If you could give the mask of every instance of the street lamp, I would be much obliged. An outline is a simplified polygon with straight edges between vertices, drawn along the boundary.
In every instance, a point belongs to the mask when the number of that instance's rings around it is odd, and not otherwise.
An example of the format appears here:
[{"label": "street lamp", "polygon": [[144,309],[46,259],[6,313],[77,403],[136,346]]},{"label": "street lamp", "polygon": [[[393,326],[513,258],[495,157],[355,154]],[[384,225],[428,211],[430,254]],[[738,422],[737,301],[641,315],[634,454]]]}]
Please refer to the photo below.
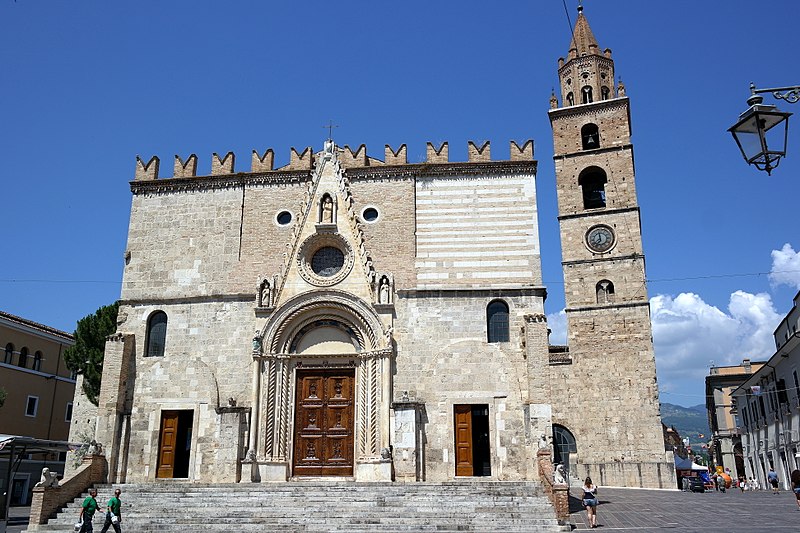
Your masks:
[{"label": "street lamp", "polygon": [[774,105],[764,105],[760,93],[772,93],[773,98],[785,100],[790,103],[797,103],[800,99],[800,86],[765,89],[757,89],[752,82],[750,86],[751,95],[747,101],[749,108],[741,114],[737,123],[729,129],[733,136],[746,162],[755,166],[760,170],[765,170],[769,175],[773,169],[777,167],[781,157],[785,157],[788,131],[788,119],[793,113],[782,112]]}]

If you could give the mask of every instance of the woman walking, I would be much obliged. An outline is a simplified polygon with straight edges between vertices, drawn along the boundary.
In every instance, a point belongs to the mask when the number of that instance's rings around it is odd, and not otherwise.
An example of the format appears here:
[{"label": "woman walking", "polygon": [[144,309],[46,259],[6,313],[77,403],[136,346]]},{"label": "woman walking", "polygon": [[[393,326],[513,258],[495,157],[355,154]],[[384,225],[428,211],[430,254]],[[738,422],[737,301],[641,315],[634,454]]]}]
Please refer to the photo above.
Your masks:
[{"label": "woman walking", "polygon": [[791,486],[794,493],[796,497],[796,501],[798,506],[798,510],[800,510],[800,470],[796,469],[791,473],[790,479],[791,481]]},{"label": "woman walking", "polygon": [[586,477],[585,482],[582,488],[583,492],[582,504],[586,507],[588,520],[590,527],[595,529],[597,526],[597,514],[596,509],[598,504],[597,493],[597,487],[592,482],[591,477]]}]

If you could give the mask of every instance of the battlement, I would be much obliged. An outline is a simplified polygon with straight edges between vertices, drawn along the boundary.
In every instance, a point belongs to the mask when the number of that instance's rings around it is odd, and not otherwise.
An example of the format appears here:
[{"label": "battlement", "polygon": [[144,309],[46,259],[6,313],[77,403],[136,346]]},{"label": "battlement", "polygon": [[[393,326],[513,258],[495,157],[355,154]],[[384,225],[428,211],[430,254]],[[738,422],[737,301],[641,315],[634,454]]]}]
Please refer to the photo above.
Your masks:
[{"label": "battlement", "polygon": [[[407,145],[403,144],[396,150],[387,144],[384,148],[384,160],[369,157],[365,143],[354,149],[347,145],[337,148],[339,160],[343,168],[356,168],[390,166],[394,167],[412,164],[442,164],[451,163],[449,156],[449,144],[446,140],[437,146],[431,142],[426,143],[426,160],[419,163],[409,163]],[[292,146],[288,164],[278,168],[274,168],[275,156],[273,149],[267,149],[261,156],[257,150],[252,151],[250,173],[312,171],[318,154],[309,146],[300,151]],[[137,155],[134,181],[151,181],[159,179],[160,159],[153,155],[146,163]],[[212,154],[210,176],[222,176],[236,174],[234,152],[228,152],[222,157],[216,152]],[[175,155],[172,178],[190,178],[197,177],[197,156],[191,153],[184,161],[179,155]],[[467,149],[468,163],[492,163],[490,141],[485,141],[480,145],[468,140]],[[534,156],[534,140],[527,140],[521,145],[512,140],[510,144],[509,161],[532,161]]]}]

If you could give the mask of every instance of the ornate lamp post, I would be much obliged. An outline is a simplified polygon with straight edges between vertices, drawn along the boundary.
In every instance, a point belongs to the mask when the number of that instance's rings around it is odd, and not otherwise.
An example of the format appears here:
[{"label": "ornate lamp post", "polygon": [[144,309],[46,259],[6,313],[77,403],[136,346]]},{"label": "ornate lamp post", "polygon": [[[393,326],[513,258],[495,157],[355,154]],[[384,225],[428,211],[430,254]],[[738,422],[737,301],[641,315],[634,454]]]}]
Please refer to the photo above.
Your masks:
[{"label": "ornate lamp post", "polygon": [[774,105],[763,105],[763,97],[758,96],[763,93],[772,93],[773,98],[785,100],[790,103],[797,103],[800,99],[800,86],[763,89],[758,89],[751,82],[750,87],[751,95],[747,101],[749,108],[741,114],[737,123],[729,129],[733,136],[745,160],[760,170],[764,170],[769,174],[778,166],[781,157],[785,157],[788,131],[788,119],[793,113],[782,112]]}]

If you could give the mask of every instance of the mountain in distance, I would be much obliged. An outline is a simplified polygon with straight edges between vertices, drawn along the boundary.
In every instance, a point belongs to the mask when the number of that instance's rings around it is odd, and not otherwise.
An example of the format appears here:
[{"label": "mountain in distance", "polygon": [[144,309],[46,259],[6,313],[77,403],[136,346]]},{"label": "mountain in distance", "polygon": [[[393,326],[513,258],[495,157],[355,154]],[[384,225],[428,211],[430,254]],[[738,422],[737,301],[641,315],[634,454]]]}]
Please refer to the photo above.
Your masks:
[{"label": "mountain in distance", "polygon": [[668,403],[661,403],[661,410],[662,422],[669,427],[673,426],[679,433],[682,439],[688,437],[691,444],[707,443],[711,438],[711,434],[708,422],[708,414],[705,405],[702,404],[690,407],[685,407]]}]

